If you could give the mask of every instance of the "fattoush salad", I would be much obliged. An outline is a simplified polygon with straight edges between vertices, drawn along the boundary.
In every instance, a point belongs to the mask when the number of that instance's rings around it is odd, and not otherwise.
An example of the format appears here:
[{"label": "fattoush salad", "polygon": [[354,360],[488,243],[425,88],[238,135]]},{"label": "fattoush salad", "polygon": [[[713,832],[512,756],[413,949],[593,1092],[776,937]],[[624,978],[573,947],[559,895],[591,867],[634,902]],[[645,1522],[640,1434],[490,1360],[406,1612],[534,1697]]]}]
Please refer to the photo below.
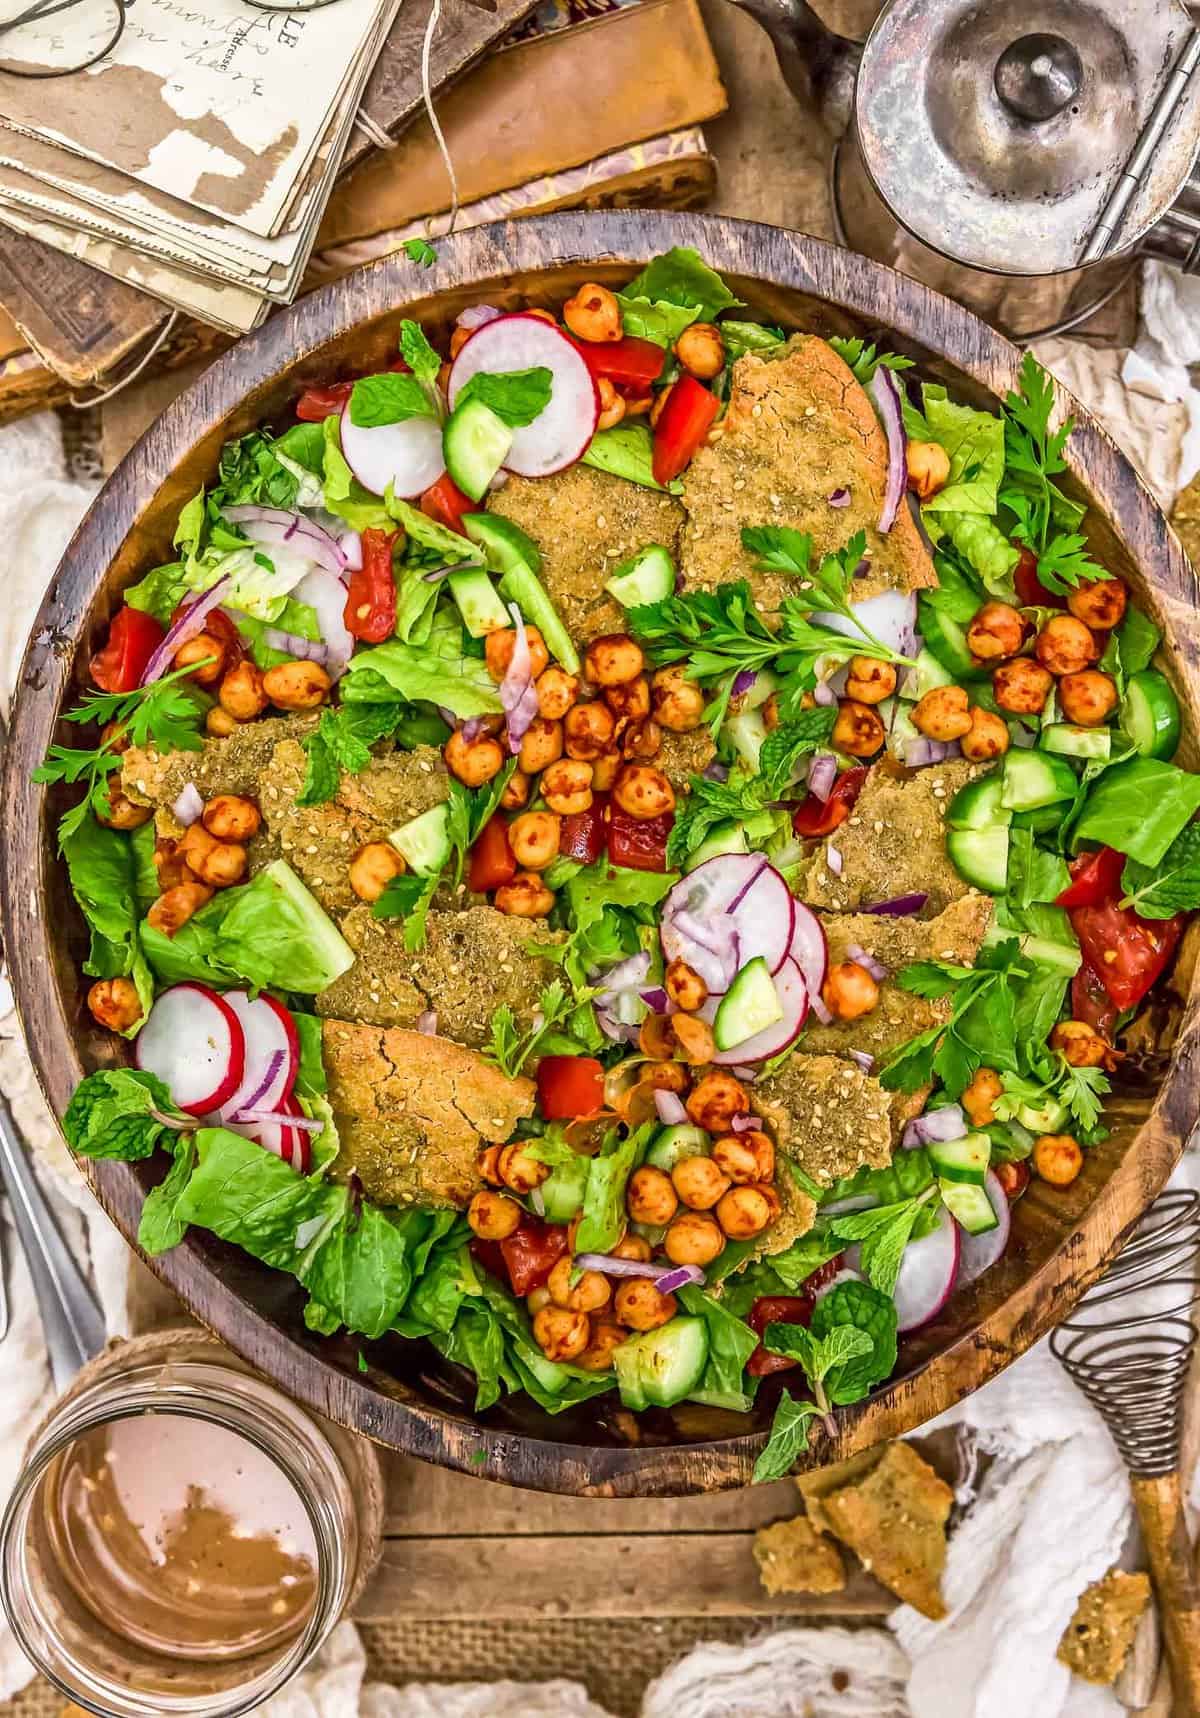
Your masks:
[{"label": "fattoush salad", "polygon": [[300,1281],[313,1332],[430,1343],[482,1414],[520,1390],[551,1414],[588,1400],[611,1435],[635,1438],[684,1401],[773,1421],[758,1477],[785,1473],[818,1425],[889,1378],[903,1339],[1000,1258],[1030,1173],[1064,1188],[1104,1133],[1104,1099],[1200,900],[1200,778],[1175,762],[1181,709],[1156,659],[1160,632],[1088,546],[1081,506],[1060,486],[1070,421],[1054,426],[1053,385],[1031,357],[1000,411],[975,410],[876,345],[762,325],[694,251],[672,250],[618,291],[589,283],[558,308],[474,306],[435,336],[405,319],[390,368],[305,390],[290,417],[227,443],[211,482],[179,514],[174,558],[128,588],[38,780],[73,785],[58,840],[90,937],[87,1008],[129,1051],[81,1082],[63,1122],[76,1152],[158,1164],[139,1239],[152,1254],[203,1228]]}]

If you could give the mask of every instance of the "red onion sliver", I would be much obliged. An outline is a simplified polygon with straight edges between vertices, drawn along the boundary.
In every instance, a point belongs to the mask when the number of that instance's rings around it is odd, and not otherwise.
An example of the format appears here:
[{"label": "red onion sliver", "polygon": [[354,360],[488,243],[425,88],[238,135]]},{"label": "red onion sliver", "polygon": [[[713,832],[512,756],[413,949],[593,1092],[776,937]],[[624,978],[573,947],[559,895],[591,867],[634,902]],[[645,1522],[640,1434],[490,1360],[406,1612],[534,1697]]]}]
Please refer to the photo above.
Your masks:
[{"label": "red onion sliver", "polygon": [[820,994],[814,991],[809,996],[809,1007],[822,1025],[827,1026],[832,1024],[833,1016]]},{"label": "red onion sliver", "polygon": [[515,755],[519,753],[522,739],[538,712],[538,697],[532,674],[532,659],[525,624],[519,608],[515,603],[509,603],[509,611],[514,621],[516,636],[510,663],[499,689],[501,701],[508,717],[507,728],[509,752]]},{"label": "red onion sliver", "polygon": [[466,307],[455,319],[458,327],[472,331],[499,317],[504,313],[495,307],[487,304],[480,304]]},{"label": "red onion sliver", "polygon": [[826,864],[831,874],[836,877],[842,874],[844,862],[842,853],[830,842],[826,842]]},{"label": "red onion sliver", "polygon": [[823,681],[818,681],[813,690],[814,703],[820,707],[833,707],[837,702],[837,698],[832,688]]},{"label": "red onion sliver", "polygon": [[287,1114],[277,1111],[247,1108],[239,1110],[232,1119],[240,1125],[277,1124],[303,1132],[314,1133],[320,1132],[326,1123],[319,1119],[300,1115]]},{"label": "red onion sliver", "polygon": [[347,557],[339,544],[327,530],[299,513],[253,505],[235,505],[224,510],[224,516],[231,522],[241,526],[251,541],[290,547],[295,552],[339,577],[347,566]]},{"label": "red onion sliver", "polygon": [[729,1072],[741,1081],[752,1084],[756,1082],[761,1070],[755,1066],[741,1065],[730,1065]]},{"label": "red onion sliver", "polygon": [[703,1285],[705,1279],[703,1271],[695,1265],[685,1265],[675,1267],[657,1278],[657,1286],[660,1293],[667,1294],[689,1284]]},{"label": "red onion sliver", "polygon": [[899,917],[910,916],[920,911],[928,901],[928,894],[923,892],[915,892],[874,904],[864,906],[860,910],[867,914]]},{"label": "red onion sliver", "polygon": [[[243,1112],[257,1111],[265,1095],[274,1084],[284,1061],[284,1051],[276,1050],[270,1056],[263,1078],[258,1086],[244,1101],[239,1103],[236,1112],[227,1106],[220,1112],[222,1120],[240,1120]],[[271,1112],[271,1117],[274,1121],[283,1119],[275,1112]],[[230,1095],[237,1097],[236,1093]]]},{"label": "red onion sliver", "polygon": [[425,1035],[436,1035],[438,1028],[438,1018],[435,1010],[425,1010],[418,1015],[416,1023],[417,1031]]},{"label": "red onion sliver", "polygon": [[729,767],[717,759],[713,759],[705,766],[702,772],[704,779],[718,783],[723,783],[728,779]]},{"label": "red onion sliver", "polygon": [[687,1121],[687,1112],[683,1101],[676,1093],[662,1089],[656,1089],[654,1093],[654,1101],[659,1120],[666,1126],[684,1125]]},{"label": "red onion sliver", "polygon": [[210,612],[218,606],[231,581],[229,575],[225,575],[191,604],[169,630],[149,659],[141,679],[141,685],[146,686],[158,681],[168,669],[176,653],[184,643],[203,632],[205,620]]},{"label": "red onion sliver", "polygon": [[841,487],[830,493],[827,499],[829,507],[842,508],[849,506],[851,499],[851,493],[848,487]]},{"label": "red onion sliver", "polygon": [[641,999],[653,1012],[661,1014],[668,1012],[670,1006],[670,1000],[665,990],[661,987],[653,987],[639,991]]},{"label": "red onion sliver", "polygon": [[827,801],[836,781],[838,770],[837,759],[833,754],[815,753],[810,760],[807,778],[807,787],[809,792],[822,802]]},{"label": "red onion sliver", "polygon": [[757,678],[757,670],[743,669],[736,674],[732,684],[731,697],[741,697],[751,689]]},{"label": "red onion sliver", "polygon": [[945,1143],[964,1137],[970,1130],[962,1107],[956,1103],[942,1106],[918,1116],[907,1125],[902,1136],[901,1144],[908,1150],[931,1143]]},{"label": "red onion sliver", "polygon": [[735,1115],[731,1121],[730,1127],[733,1134],[737,1135],[760,1130],[762,1126],[761,1118],[752,1114]]},{"label": "red onion sliver", "polygon": [[847,946],[847,955],[850,960],[864,969],[874,979],[879,982],[885,979],[888,975],[888,968],[867,951],[855,942]]},{"label": "red onion sliver", "polygon": [[298,660],[308,660],[323,666],[328,659],[329,653],[327,646],[323,642],[310,640],[300,635],[291,633],[274,627],[267,627],[264,633],[264,640],[272,648],[284,652]]},{"label": "red onion sliver", "polygon": [[189,781],[178,796],[171,807],[173,815],[178,822],[186,827],[196,822],[204,811],[204,801],[194,783]]},{"label": "red onion sliver", "polygon": [[847,1051],[848,1056],[867,1074],[871,1074],[875,1066],[875,1058],[871,1053],[852,1048]]},{"label": "red onion sliver", "polygon": [[670,1284],[661,1292],[668,1292],[687,1283],[704,1283],[704,1272],[694,1265],[681,1266],[656,1264],[624,1259],[597,1253],[582,1253],[575,1256],[573,1264],[581,1269],[598,1271],[606,1275],[654,1280],[661,1287],[665,1282]]},{"label": "red onion sliver", "polygon": [[885,432],[888,446],[888,463],[886,489],[878,528],[882,534],[888,533],[895,521],[906,491],[907,479],[907,438],[904,428],[899,390],[894,375],[887,366],[880,364],[877,368],[868,389]]}]

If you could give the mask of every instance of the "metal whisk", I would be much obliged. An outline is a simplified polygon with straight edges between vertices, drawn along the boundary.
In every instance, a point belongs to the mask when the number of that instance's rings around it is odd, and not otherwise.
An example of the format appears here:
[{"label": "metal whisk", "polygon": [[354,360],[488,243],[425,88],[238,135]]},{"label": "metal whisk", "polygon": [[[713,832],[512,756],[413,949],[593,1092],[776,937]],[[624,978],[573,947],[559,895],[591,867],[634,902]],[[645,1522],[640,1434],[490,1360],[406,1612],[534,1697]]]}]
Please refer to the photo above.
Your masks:
[{"label": "metal whisk", "polygon": [[1198,1334],[1195,1302],[1200,1283],[1200,1193],[1182,1190],[1164,1193],[1145,1213],[1119,1257],[1051,1338],[1051,1348],[1073,1380],[1101,1414],[1128,1469],[1157,1594],[1172,1677],[1176,1718],[1200,1718],[1200,1587],[1185,1523],[1179,1466],[1185,1386]]}]

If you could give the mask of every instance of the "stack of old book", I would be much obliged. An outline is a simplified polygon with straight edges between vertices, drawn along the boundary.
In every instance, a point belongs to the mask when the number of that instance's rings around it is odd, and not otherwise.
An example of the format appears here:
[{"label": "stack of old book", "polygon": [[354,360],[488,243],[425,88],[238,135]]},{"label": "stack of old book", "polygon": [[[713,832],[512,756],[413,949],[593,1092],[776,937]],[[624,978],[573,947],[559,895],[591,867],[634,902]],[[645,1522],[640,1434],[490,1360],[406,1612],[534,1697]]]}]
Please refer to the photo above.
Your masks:
[{"label": "stack of old book", "polygon": [[[0,421],[92,386],[111,387],[160,340],[150,367],[174,366],[211,353],[260,316],[263,308],[423,236],[435,241],[448,222],[451,187],[421,102],[420,47],[432,0],[404,0],[351,122],[335,191],[333,155],[317,156],[289,203],[279,187],[274,155],[239,153],[224,138],[223,174],[215,173],[212,121],[150,157],[147,125],[102,145],[111,156],[122,152],[133,189],[97,208],[114,168],[74,155],[69,196],[56,189],[55,207],[85,213],[77,226],[18,206],[16,192],[45,200],[45,183],[27,165],[44,149],[61,165],[67,151],[0,125],[0,257],[0,349]],[[492,10],[468,0],[445,0],[432,66],[439,116],[457,169],[463,226],[557,208],[634,203],[682,206],[704,200],[714,185],[713,165],[699,127],[727,103],[696,0],[541,0],[492,0]],[[303,14],[259,13],[277,58],[282,33],[319,22],[387,15],[390,0],[340,0]],[[286,108],[297,134],[287,148],[297,158],[304,138],[317,136],[316,99],[301,101],[293,75]],[[162,169],[183,159],[190,165],[188,210],[161,190]],[[168,263],[160,248],[168,214],[171,238],[188,231],[189,264]],[[255,227],[267,224],[269,208],[278,230],[228,237],[251,210]],[[116,213],[127,231],[118,239],[96,225]],[[150,7],[195,16],[172,0],[146,0]],[[27,166],[4,165],[14,136]],[[0,74],[0,113],[15,81]],[[234,281],[249,257],[259,272]],[[188,309],[168,327],[169,307]],[[321,88],[336,82],[331,62]]]}]

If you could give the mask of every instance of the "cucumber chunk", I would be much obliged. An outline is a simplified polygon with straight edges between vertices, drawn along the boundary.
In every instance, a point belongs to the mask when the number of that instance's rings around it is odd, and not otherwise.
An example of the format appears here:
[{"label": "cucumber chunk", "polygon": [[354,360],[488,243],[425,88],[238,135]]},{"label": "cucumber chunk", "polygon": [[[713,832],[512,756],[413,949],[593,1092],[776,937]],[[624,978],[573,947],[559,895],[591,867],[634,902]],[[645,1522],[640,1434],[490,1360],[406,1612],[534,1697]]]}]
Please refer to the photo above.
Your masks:
[{"label": "cucumber chunk", "polygon": [[500,469],[512,445],[514,432],[481,399],[470,399],[452,412],[443,430],[443,450],[447,471],[458,488],[475,501],[483,500],[492,479]]},{"label": "cucumber chunk", "polygon": [[957,1183],[944,1180],[939,1183],[944,1203],[967,1233],[975,1235],[982,1234],[998,1227],[999,1220],[989,1198],[985,1187],[967,1183]]},{"label": "cucumber chunk", "polygon": [[431,875],[441,870],[449,860],[451,847],[448,830],[448,806],[443,803],[415,817],[393,832],[387,839],[403,856],[413,871],[420,875]]},{"label": "cucumber chunk", "polygon": [[513,626],[512,618],[495,590],[487,573],[482,567],[465,569],[448,575],[446,582],[468,632],[474,638],[486,637],[489,633]]},{"label": "cucumber chunk", "polygon": [[688,861],[685,869],[690,872],[709,859],[734,854],[745,854],[750,850],[745,829],[741,824],[730,821],[716,826]]},{"label": "cucumber chunk", "polygon": [[682,1314],[656,1330],[643,1333],[620,1345],[613,1353],[619,1389],[623,1404],[635,1409],[650,1405],[670,1407],[687,1397],[699,1384],[708,1359],[708,1336],[705,1320]]},{"label": "cucumber chunk", "polygon": [[546,1221],[557,1224],[570,1223],[582,1207],[590,1160],[581,1154],[575,1161],[555,1166],[539,1189]]},{"label": "cucumber chunk", "polygon": [[1022,1104],[1018,1109],[1016,1119],[1031,1132],[1039,1134],[1056,1133],[1062,1130],[1067,1122],[1069,1113],[1066,1105],[1054,1098],[1050,1098],[1040,1105]]},{"label": "cucumber chunk", "polygon": [[1180,705],[1171,685],[1161,673],[1149,668],[1134,675],[1128,681],[1120,715],[1121,726],[1141,756],[1169,760],[1177,750],[1181,729]]},{"label": "cucumber chunk", "polygon": [[1064,757],[1034,749],[1013,749],[1005,754],[1001,770],[1001,804],[1012,811],[1030,811],[1074,797],[1077,787],[1077,777]]},{"label": "cucumber chunk", "polygon": [[660,602],[673,594],[675,588],[676,566],[668,550],[655,542],[645,547],[619,565],[605,584],[605,588],[625,608]]},{"label": "cucumber chunk", "polygon": [[543,559],[531,538],[508,520],[485,513],[464,514],[463,525],[468,537],[483,548],[489,569],[500,574],[500,594],[505,600],[516,602],[526,620],[540,630],[548,652],[571,674],[579,671],[580,661],[574,645],[548,594],[538,579]]},{"label": "cucumber chunk", "polygon": [[469,539],[483,548],[489,569],[502,574],[520,563],[526,566],[536,575],[541,571],[542,557],[534,541],[522,529],[503,517],[486,513],[471,513],[463,516],[463,524]]},{"label": "cucumber chunk", "polygon": [[1001,804],[1003,781],[998,771],[986,777],[967,783],[954,796],[947,810],[947,823],[952,830],[980,830],[997,826],[1007,826],[1012,820],[1012,813]]},{"label": "cucumber chunk", "polygon": [[918,597],[918,626],[927,651],[946,673],[951,681],[977,681],[987,678],[987,672],[976,662],[967,645],[965,628],[928,602]]},{"label": "cucumber chunk", "polygon": [[715,1015],[713,1028],[716,1047],[721,1051],[733,1049],[782,1019],[784,1011],[765,958],[758,956],[740,969],[718,1007]]},{"label": "cucumber chunk", "polygon": [[669,1174],[676,1164],[686,1158],[705,1155],[710,1151],[710,1137],[704,1130],[689,1124],[678,1124],[667,1127],[657,1135],[646,1154],[646,1163]]},{"label": "cucumber chunk", "polygon": [[963,880],[985,892],[997,895],[1004,894],[1007,885],[1009,830],[1001,824],[988,828],[949,830],[946,836],[947,853]]},{"label": "cucumber chunk", "polygon": [[759,755],[768,732],[760,709],[750,708],[741,710],[728,718],[722,728],[722,736],[729,741],[740,760],[744,762],[753,775],[759,772]]},{"label": "cucumber chunk", "polygon": [[991,1140],[984,1133],[969,1133],[959,1139],[948,1142],[931,1142],[927,1148],[930,1160],[943,1183],[947,1182],[982,1185],[990,1162]]},{"label": "cucumber chunk", "polygon": [[1053,723],[1041,729],[1040,744],[1045,751],[1085,760],[1107,760],[1111,753],[1111,732],[1106,728],[1089,728],[1066,723]]},{"label": "cucumber chunk", "polygon": [[954,677],[927,647],[923,647],[917,655],[914,669],[906,676],[899,695],[906,700],[918,701],[930,691],[954,683]]}]

